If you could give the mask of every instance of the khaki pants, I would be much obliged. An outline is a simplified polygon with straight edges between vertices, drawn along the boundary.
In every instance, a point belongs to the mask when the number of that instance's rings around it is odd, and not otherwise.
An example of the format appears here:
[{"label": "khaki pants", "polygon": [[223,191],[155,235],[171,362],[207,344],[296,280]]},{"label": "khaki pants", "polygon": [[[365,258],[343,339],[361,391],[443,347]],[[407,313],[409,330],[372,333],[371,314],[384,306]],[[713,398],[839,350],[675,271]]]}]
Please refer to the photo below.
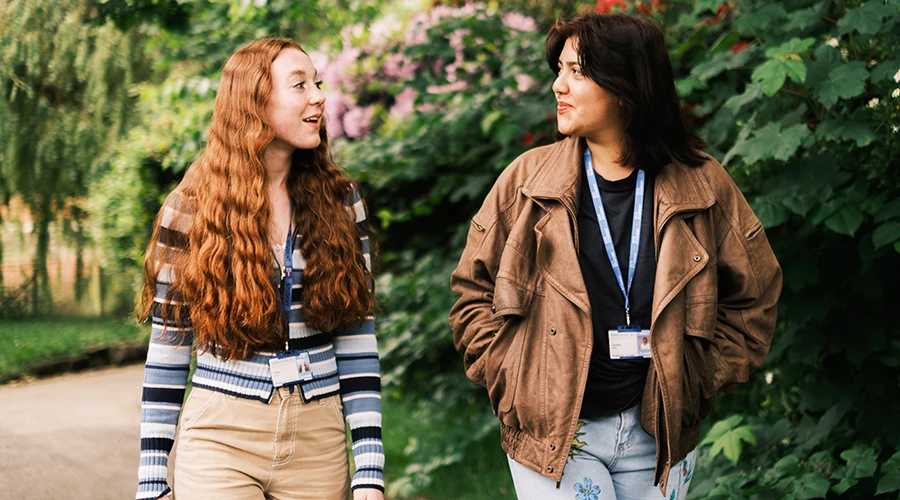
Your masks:
[{"label": "khaki pants", "polygon": [[173,492],[176,500],[256,500],[347,499],[349,495],[349,469],[345,427],[340,399],[337,395],[303,404],[297,389],[292,395],[287,388],[277,388],[270,404],[236,397],[195,387],[184,407],[176,449]]}]

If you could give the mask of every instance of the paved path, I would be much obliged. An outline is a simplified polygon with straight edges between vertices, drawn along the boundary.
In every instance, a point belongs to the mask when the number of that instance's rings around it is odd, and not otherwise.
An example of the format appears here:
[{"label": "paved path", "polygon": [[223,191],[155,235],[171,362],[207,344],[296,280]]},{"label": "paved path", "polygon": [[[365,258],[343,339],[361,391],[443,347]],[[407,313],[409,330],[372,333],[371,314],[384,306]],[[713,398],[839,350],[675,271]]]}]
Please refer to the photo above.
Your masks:
[{"label": "paved path", "polygon": [[0,497],[19,500],[120,500],[132,498],[136,489],[139,448],[140,395],[143,373],[143,365],[67,375],[16,386],[0,386]]}]

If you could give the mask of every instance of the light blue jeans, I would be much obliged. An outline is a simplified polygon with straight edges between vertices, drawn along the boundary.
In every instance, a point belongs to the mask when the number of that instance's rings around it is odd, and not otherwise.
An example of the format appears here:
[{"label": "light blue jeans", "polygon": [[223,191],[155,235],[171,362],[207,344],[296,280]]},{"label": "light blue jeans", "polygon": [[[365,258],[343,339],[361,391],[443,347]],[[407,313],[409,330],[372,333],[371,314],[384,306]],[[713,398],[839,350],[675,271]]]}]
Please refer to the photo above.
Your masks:
[{"label": "light blue jeans", "polygon": [[524,500],[682,500],[686,497],[694,469],[696,450],[690,452],[685,459],[673,466],[669,474],[666,496],[653,484],[656,459],[656,444],[654,438],[647,434],[640,425],[640,404],[613,416],[580,420],[570,454],[559,489],[555,481],[529,469],[508,457],[510,467],[518,498]]}]

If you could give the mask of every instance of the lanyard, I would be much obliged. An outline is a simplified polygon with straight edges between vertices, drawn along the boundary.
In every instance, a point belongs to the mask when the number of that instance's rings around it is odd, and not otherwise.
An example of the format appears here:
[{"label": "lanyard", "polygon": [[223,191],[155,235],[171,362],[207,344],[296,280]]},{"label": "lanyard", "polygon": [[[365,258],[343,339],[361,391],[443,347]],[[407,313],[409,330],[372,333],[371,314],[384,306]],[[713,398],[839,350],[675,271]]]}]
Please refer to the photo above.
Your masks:
[{"label": "lanyard", "polygon": [[[284,264],[282,280],[282,301],[285,323],[285,330],[288,334],[289,339],[289,328],[293,279],[292,272],[292,258],[293,252],[292,233],[292,229],[294,209],[294,203],[292,199],[290,202],[290,217],[288,230],[284,250]],[[286,340],[284,349],[288,350],[288,341]]]},{"label": "lanyard", "polygon": [[592,166],[592,158],[590,149],[586,146],[584,154],[584,160],[585,170],[597,219],[603,239],[606,252],[620,288],[624,296],[625,302],[626,324],[631,326],[629,293],[632,285],[637,261],[640,239],[644,190],[644,171],[639,169],[635,191],[634,207],[628,267],[628,280],[626,288],[612,238],[608,221],[606,217],[598,186]]}]

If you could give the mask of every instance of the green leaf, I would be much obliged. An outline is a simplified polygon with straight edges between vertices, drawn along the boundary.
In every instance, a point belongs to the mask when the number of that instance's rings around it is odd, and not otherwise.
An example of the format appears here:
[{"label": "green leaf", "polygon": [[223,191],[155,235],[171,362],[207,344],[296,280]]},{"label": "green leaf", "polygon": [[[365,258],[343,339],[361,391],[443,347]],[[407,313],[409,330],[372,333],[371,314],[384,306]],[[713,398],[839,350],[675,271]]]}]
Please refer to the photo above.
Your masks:
[{"label": "green leaf", "polygon": [[893,82],[893,77],[897,70],[900,69],[900,63],[895,59],[886,59],[878,62],[878,63],[871,71],[870,79],[872,83],[879,83],[888,80]]},{"label": "green leaf", "polygon": [[761,84],[751,83],[746,86],[743,93],[731,97],[725,102],[724,107],[731,110],[732,112],[737,113],[741,107],[759,98],[763,94]]},{"label": "green leaf", "polygon": [[875,135],[869,127],[864,124],[856,122],[849,122],[838,119],[830,119],[822,122],[818,127],[815,134],[817,138],[835,140],[846,140],[855,141],[858,147],[863,147],[868,145],[875,139]]},{"label": "green leaf", "polygon": [[789,160],[800,146],[803,140],[811,135],[809,128],[804,125],[797,125],[780,129],[778,124],[769,123],[764,127],[753,132],[753,138],[735,145],[726,157],[735,154],[741,155],[747,164],[752,164],[764,159],[771,158],[782,161]]},{"label": "green leaf", "polygon": [[870,0],[861,7],[849,10],[845,16],[839,20],[837,25],[841,34],[849,33],[854,30],[862,34],[872,35],[877,33],[881,27],[884,18],[897,14],[896,9],[886,5],[878,0]]},{"label": "green leaf", "polygon": [[496,110],[489,113],[482,119],[481,124],[481,128],[484,135],[487,136],[489,135],[492,128],[496,122],[504,116],[505,112],[502,110]]},{"label": "green leaf", "polygon": [[885,474],[879,481],[877,486],[876,495],[900,490],[900,452],[895,452],[893,456],[881,464],[881,472]]},{"label": "green leaf", "polygon": [[857,209],[849,206],[845,206],[826,219],[825,222],[826,227],[839,234],[847,235],[852,237],[864,220],[864,215]]},{"label": "green leaf", "polygon": [[782,86],[787,76],[787,71],[782,61],[776,60],[770,60],[755,68],[751,76],[752,81],[759,82],[764,93],[768,96],[773,96]]},{"label": "green leaf", "polygon": [[694,66],[690,72],[691,77],[696,78],[704,82],[718,75],[727,69],[729,59],[730,51],[721,51],[712,54],[708,59]]},{"label": "green leaf", "polygon": [[900,222],[890,222],[879,226],[873,233],[873,243],[876,249],[893,243],[900,240]]},{"label": "green leaf", "polygon": [[858,446],[841,453],[840,457],[847,462],[847,469],[845,477],[852,479],[859,479],[873,477],[878,465],[876,459],[877,453],[873,448],[866,446]]},{"label": "green leaf", "polygon": [[817,99],[829,109],[840,99],[846,99],[858,96],[865,91],[865,81],[869,78],[869,73],[865,68],[865,64],[861,62],[851,62],[839,66],[830,72],[827,79],[823,80],[817,84],[814,90],[814,94]]},{"label": "green leaf", "polygon": [[752,432],[752,427],[744,426],[732,430],[720,437],[713,445],[710,451],[710,456],[714,457],[721,451],[726,458],[735,465],[739,459],[745,442],[755,444],[756,442],[755,437]]},{"label": "green leaf", "polygon": [[788,22],[785,26],[785,30],[789,32],[795,30],[805,30],[821,22],[819,13],[814,8],[808,8],[791,12],[788,16]]},{"label": "green leaf", "polygon": [[693,77],[676,80],[675,84],[677,93],[683,98],[691,95],[694,90],[704,90],[708,88],[708,85],[703,81]]},{"label": "green leaf", "polygon": [[768,96],[774,95],[782,86],[787,77],[797,83],[804,83],[807,72],[806,65],[800,55],[808,53],[815,40],[811,38],[800,39],[792,38],[791,40],[780,45],[767,50],[765,55],[771,59],[755,69],[750,78],[755,82],[760,82],[764,93]]},{"label": "green leaf", "polygon": [[753,11],[745,13],[736,17],[734,21],[734,27],[739,31],[743,32],[758,29],[766,29],[771,27],[776,21],[787,18],[787,12],[780,4],[763,4],[763,6]]},{"label": "green leaf", "polygon": [[800,39],[796,37],[778,46],[766,50],[766,56],[772,58],[785,58],[794,55],[802,55],[807,53],[815,42],[815,38],[808,38]]},{"label": "green leaf", "polygon": [[900,490],[900,472],[891,472],[882,477],[877,484],[876,495],[879,495],[895,491]]},{"label": "green leaf", "polygon": [[802,500],[818,498],[825,498],[831,484],[819,473],[808,473],[801,478],[796,484],[796,490],[793,497],[798,500]]},{"label": "green leaf", "polygon": [[765,228],[769,228],[778,226],[785,223],[790,213],[783,204],[768,197],[758,197],[750,204],[754,212]]},{"label": "green leaf", "polygon": [[725,419],[716,422],[707,434],[703,440],[698,446],[702,446],[713,443],[732,429],[739,425],[743,421],[743,417],[739,415],[733,415]]},{"label": "green leaf", "polygon": [[844,493],[848,490],[854,486],[858,484],[858,480],[854,479],[845,478],[831,488],[836,493],[840,495]]},{"label": "green leaf", "polygon": [[822,81],[827,79],[832,71],[838,67],[844,64],[840,51],[833,47],[823,44],[819,50],[815,53],[815,59],[809,65],[807,76],[805,83],[808,87],[813,88]]},{"label": "green leaf", "polygon": [[879,223],[895,218],[900,217],[900,199],[897,199],[881,207],[875,216],[874,222]]}]

